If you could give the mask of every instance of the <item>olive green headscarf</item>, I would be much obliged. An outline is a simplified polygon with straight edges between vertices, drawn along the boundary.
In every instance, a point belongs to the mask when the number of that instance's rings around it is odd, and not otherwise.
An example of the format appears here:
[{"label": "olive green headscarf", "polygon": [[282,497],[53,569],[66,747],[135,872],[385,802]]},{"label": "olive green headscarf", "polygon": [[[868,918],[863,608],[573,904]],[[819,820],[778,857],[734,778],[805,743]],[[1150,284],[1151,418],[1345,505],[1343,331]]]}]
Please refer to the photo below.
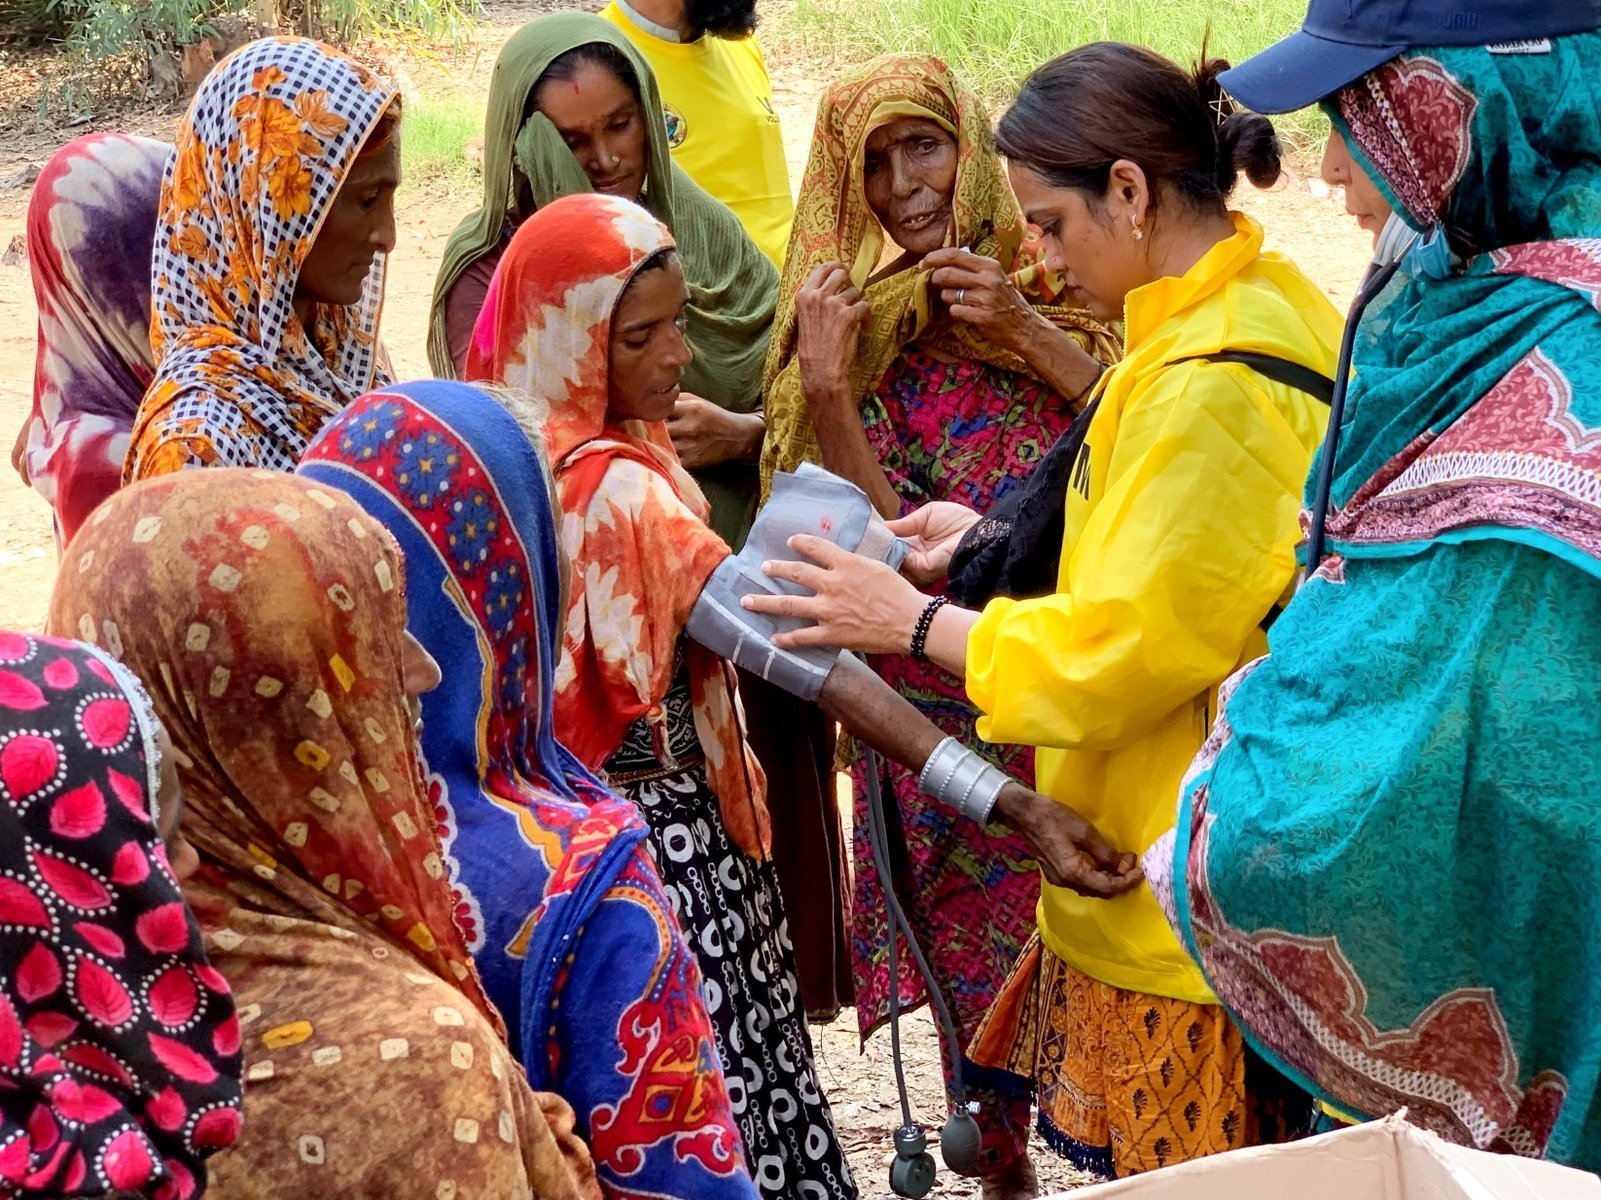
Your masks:
[{"label": "olive green headscarf", "polygon": [[[437,376],[454,376],[445,330],[445,299],[466,268],[499,245],[507,223],[518,224],[533,211],[519,211],[519,176],[537,208],[563,195],[592,191],[587,176],[548,117],[529,110],[533,90],[556,57],[582,46],[600,42],[617,48],[633,67],[647,124],[648,162],[643,204],[672,231],[681,256],[690,293],[686,333],[695,357],[683,380],[683,389],[733,412],[751,412],[760,402],[762,370],[777,298],[778,273],[727,206],[710,196],[671,160],[657,82],[651,67],[616,26],[591,14],[562,12],[534,19],[508,41],[494,66],[488,99],[483,153],[484,204],[460,223],[447,244],[435,287],[428,342],[429,359]],[[711,526],[736,548],[742,543],[754,511],[757,484],[754,464],[728,463],[694,474],[712,506]]]}]

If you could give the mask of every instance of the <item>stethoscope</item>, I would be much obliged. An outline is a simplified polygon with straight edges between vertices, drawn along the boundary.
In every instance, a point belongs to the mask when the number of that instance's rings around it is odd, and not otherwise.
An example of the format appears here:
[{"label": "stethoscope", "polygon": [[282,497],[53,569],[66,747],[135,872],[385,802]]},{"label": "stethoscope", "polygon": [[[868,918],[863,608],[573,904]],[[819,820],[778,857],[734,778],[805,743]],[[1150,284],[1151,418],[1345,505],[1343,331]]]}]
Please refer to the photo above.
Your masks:
[{"label": "stethoscope", "polygon": [[[951,1096],[954,1105],[940,1133],[940,1151],[948,1167],[964,1174],[976,1173],[981,1149],[981,1133],[969,1110],[961,1071],[962,1059],[954,1020],[898,898],[893,878],[880,777],[880,759],[876,752],[864,746],[867,781],[868,829],[873,858],[890,918],[888,944],[888,1009],[894,1069],[902,1122],[894,1135],[895,1157],[891,1165],[890,1186],[895,1195],[920,1200],[931,1192],[937,1171],[922,1127],[914,1121],[905,1077],[900,1032],[898,929],[903,935],[924,984],[951,1059]],[[743,742],[748,739],[742,711],[736,705],[735,718]],[[754,796],[754,782],[743,759],[748,796]],[[776,890],[776,877],[769,878]],[[757,820],[753,805],[751,818]]]},{"label": "stethoscope", "polygon": [[[1421,236],[1397,214],[1391,213],[1376,244],[1374,260],[1365,273],[1343,331],[1330,406],[1329,420],[1316,475],[1310,508],[1305,571],[1308,577],[1319,568],[1325,558],[1327,517],[1330,508],[1335,467],[1351,375],[1354,346],[1361,320],[1370,304],[1389,284]],[[1443,238],[1443,232],[1437,230],[1434,236]]]},{"label": "stethoscope", "polygon": [[977,1172],[982,1135],[968,1107],[965,1085],[962,1078],[962,1057],[954,1020],[898,898],[893,879],[880,775],[880,759],[872,749],[865,749],[868,831],[873,859],[890,919],[888,931],[888,1010],[893,1064],[902,1122],[893,1137],[895,1155],[890,1168],[890,1188],[896,1196],[920,1200],[934,1188],[936,1169],[923,1128],[914,1121],[905,1077],[900,1034],[900,969],[897,930],[902,934],[922,980],[949,1054],[952,1108],[939,1134],[940,1152],[947,1166],[963,1175]]}]

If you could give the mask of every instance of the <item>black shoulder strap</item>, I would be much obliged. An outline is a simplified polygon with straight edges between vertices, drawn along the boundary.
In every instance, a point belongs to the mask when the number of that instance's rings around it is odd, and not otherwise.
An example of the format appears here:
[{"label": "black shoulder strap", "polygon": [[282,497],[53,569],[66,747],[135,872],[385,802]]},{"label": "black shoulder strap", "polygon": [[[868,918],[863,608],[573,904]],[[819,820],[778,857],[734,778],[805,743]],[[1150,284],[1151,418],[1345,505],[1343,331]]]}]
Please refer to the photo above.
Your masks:
[{"label": "black shoulder strap", "polygon": [[1273,355],[1239,350],[1223,350],[1218,352],[1173,360],[1169,365],[1187,362],[1231,363],[1241,365],[1269,379],[1305,393],[1327,404],[1332,403],[1334,380],[1302,364]]}]

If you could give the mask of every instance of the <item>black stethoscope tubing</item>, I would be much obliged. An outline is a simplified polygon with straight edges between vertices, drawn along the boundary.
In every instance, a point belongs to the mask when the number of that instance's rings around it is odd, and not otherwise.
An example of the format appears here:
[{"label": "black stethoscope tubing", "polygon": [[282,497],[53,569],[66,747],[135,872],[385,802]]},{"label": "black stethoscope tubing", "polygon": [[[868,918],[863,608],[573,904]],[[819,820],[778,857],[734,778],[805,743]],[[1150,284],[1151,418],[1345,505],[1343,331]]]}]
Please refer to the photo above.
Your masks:
[{"label": "black stethoscope tubing", "polygon": [[1309,517],[1306,563],[1307,577],[1318,569],[1325,556],[1326,522],[1330,506],[1335,467],[1351,374],[1351,367],[1355,340],[1361,320],[1368,306],[1392,279],[1401,264],[1399,259],[1392,264],[1372,266],[1365,276],[1343,331],[1330,408],[1329,421],[1318,466]]}]

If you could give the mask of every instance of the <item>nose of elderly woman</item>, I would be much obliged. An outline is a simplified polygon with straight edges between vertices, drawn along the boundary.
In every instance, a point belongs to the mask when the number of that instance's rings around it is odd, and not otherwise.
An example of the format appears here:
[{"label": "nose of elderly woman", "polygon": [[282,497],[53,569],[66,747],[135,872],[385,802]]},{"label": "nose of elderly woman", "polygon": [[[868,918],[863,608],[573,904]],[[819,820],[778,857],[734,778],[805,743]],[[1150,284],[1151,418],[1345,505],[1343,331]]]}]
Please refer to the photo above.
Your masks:
[{"label": "nose of elderly woman", "polygon": [[1389,202],[1378,186],[1357,163],[1347,142],[1339,132],[1333,130],[1328,137],[1320,166],[1320,174],[1325,183],[1343,188],[1346,211],[1377,240],[1392,212]]},{"label": "nose of elderly woman", "polygon": [[422,726],[422,712],[420,696],[436,689],[442,681],[442,672],[437,662],[422,644],[408,631],[404,633],[402,657],[403,685],[414,727],[420,736]]},{"label": "nose of elderly woman", "polygon": [[924,185],[924,173],[916,169],[913,163],[903,154],[891,154],[888,158],[891,177],[891,194],[898,199],[910,198]]},{"label": "nose of elderly woman", "polygon": [[369,241],[376,251],[386,254],[392,253],[395,249],[398,241],[393,193],[387,193],[377,204],[380,210],[374,221],[369,237]]},{"label": "nose of elderly woman", "polygon": [[442,681],[442,672],[438,663],[409,630],[404,634],[403,651],[403,670],[404,686],[408,696],[416,697],[436,689]]}]

